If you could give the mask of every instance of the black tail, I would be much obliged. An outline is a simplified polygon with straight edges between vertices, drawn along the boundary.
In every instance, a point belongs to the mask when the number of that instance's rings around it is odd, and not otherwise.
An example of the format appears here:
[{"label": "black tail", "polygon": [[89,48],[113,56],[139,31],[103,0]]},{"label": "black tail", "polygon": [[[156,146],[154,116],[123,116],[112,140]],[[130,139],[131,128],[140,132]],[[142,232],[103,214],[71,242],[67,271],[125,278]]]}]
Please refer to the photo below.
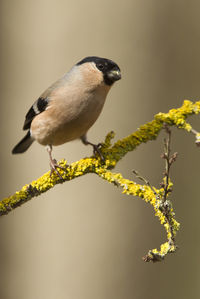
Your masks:
[{"label": "black tail", "polygon": [[13,148],[12,153],[13,154],[22,153],[26,151],[30,146],[33,142],[34,140],[30,135],[30,131],[28,131],[24,138]]}]

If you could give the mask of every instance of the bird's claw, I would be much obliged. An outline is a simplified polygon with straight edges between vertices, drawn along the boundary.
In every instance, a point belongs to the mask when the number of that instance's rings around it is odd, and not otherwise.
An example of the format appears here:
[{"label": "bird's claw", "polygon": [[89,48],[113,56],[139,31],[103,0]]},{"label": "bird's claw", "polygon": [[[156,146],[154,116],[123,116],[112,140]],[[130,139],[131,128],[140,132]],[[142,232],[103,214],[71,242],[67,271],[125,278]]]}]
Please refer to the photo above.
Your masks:
[{"label": "bird's claw", "polygon": [[59,177],[62,181],[63,179],[63,178],[57,169],[58,168],[63,169],[61,170],[65,170],[64,167],[63,167],[58,164],[57,165],[57,161],[56,159],[52,159],[50,162],[50,166],[51,170],[50,173],[50,177],[52,176],[53,172],[57,172],[56,173]]},{"label": "bird's claw", "polygon": [[97,145],[93,144],[93,152],[95,157],[97,157],[97,153],[98,154],[103,162],[105,161],[105,159],[103,155],[102,154],[101,150],[100,149],[102,145],[102,143],[98,143]]}]

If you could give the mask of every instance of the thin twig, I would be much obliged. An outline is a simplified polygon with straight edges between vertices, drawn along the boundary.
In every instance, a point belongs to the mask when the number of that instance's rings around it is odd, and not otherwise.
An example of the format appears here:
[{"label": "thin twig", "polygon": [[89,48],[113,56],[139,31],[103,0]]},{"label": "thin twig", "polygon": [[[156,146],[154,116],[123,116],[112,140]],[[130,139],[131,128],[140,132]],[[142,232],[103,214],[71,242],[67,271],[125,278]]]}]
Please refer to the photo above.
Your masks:
[{"label": "thin twig", "polygon": [[139,174],[138,171],[134,170],[131,171],[135,174],[136,177],[142,181],[148,186],[150,187],[153,192],[155,196],[158,196],[158,194],[154,189],[152,185],[151,185],[149,181]]},{"label": "thin twig", "polygon": [[165,169],[163,181],[161,184],[161,188],[162,186],[164,190],[163,199],[163,203],[164,211],[163,211],[165,215],[167,223],[169,224],[170,234],[171,232],[171,238],[169,239],[170,245],[175,245],[174,240],[174,235],[172,227],[171,218],[169,212],[171,207],[171,203],[167,201],[167,199],[169,192],[173,191],[172,190],[169,186],[170,180],[170,169],[173,163],[176,161],[178,153],[176,151],[170,158],[171,150],[171,131],[168,125],[166,124],[165,123],[164,128],[165,130],[168,136],[168,137],[164,139],[164,152],[161,156],[161,158],[165,159]]},{"label": "thin twig", "polygon": [[192,128],[191,127],[190,132],[194,134],[194,135],[198,135],[199,133],[199,132]]}]

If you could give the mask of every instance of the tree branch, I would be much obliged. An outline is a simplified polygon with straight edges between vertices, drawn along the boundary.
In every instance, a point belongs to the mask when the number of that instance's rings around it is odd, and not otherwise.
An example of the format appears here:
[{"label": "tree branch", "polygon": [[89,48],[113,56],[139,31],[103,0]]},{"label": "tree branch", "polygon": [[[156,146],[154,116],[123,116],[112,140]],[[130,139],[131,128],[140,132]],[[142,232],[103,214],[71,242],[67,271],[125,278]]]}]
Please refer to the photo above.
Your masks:
[{"label": "tree branch", "polygon": [[[167,113],[157,113],[152,121],[143,125],[135,132],[112,145],[111,140],[115,137],[113,132],[108,133],[102,146],[101,151],[105,159],[105,163],[95,157],[85,158],[71,164],[67,166],[67,161],[61,160],[58,164],[63,167],[60,171],[63,181],[54,173],[51,177],[49,171],[41,177],[29,184],[25,185],[22,189],[11,196],[0,201],[0,215],[5,215],[17,207],[52,188],[56,185],[71,180],[88,173],[93,173],[113,184],[122,188],[123,193],[130,195],[137,196],[143,199],[152,205],[155,211],[155,215],[159,218],[167,233],[168,242],[161,245],[160,252],[156,249],[150,251],[146,256],[146,261],[150,260],[154,261],[163,259],[167,253],[176,251],[176,247],[171,241],[175,236],[179,228],[179,224],[174,218],[174,214],[171,203],[167,197],[170,191],[172,183],[169,179],[170,158],[170,152],[168,143],[168,155],[166,160],[165,185],[164,189],[157,189],[148,184],[148,181],[144,181],[144,185],[137,184],[133,181],[127,180],[120,174],[112,173],[110,170],[114,168],[119,160],[123,158],[128,152],[132,151],[141,144],[156,139],[163,127],[175,126],[179,128],[195,134],[196,138],[196,144],[200,144],[200,134],[192,128],[190,124],[186,122],[187,117],[191,115],[200,113],[200,101],[194,103],[186,99],[180,108],[172,109]],[[167,215],[163,208],[163,197],[165,202],[168,202],[169,207]]]}]

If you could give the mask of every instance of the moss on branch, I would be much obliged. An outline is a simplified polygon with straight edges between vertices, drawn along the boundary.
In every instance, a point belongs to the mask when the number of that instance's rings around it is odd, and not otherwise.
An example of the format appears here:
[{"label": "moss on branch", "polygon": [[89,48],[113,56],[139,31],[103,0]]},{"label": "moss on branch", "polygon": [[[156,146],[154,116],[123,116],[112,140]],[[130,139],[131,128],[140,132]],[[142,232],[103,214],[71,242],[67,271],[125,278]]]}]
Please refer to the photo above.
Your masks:
[{"label": "moss on branch", "polygon": [[[194,103],[190,101],[185,100],[182,106],[176,109],[172,109],[167,113],[159,113],[155,115],[153,120],[139,127],[135,132],[124,138],[117,141],[113,146],[111,141],[114,137],[114,133],[110,132],[106,137],[101,149],[102,154],[106,158],[104,163],[98,158],[92,157],[82,159],[69,165],[65,160],[61,160],[58,164],[64,168],[59,171],[64,180],[62,180],[54,173],[51,177],[49,171],[36,180],[26,185],[19,191],[7,198],[0,201],[0,215],[5,215],[17,207],[54,187],[55,185],[71,180],[88,173],[93,173],[116,186],[121,188],[123,193],[128,195],[137,196],[141,198],[152,205],[156,215],[165,229],[167,234],[167,242],[161,245],[160,250],[156,249],[150,250],[144,258],[145,261],[158,261],[163,259],[167,253],[175,252],[176,248],[174,240],[180,225],[176,220],[170,199],[165,200],[165,208],[163,204],[163,197],[166,192],[163,188],[158,189],[154,187],[151,188],[148,184],[141,185],[127,179],[123,178],[122,174],[111,172],[119,160],[123,158],[128,152],[132,151],[141,144],[156,139],[159,133],[165,124],[183,129],[196,135],[196,143],[200,143],[200,134],[192,128],[190,124],[186,122],[187,117],[191,115],[200,113],[200,101]],[[171,180],[168,187],[169,188],[168,197],[172,186]],[[166,210],[166,204],[168,205]]]}]

